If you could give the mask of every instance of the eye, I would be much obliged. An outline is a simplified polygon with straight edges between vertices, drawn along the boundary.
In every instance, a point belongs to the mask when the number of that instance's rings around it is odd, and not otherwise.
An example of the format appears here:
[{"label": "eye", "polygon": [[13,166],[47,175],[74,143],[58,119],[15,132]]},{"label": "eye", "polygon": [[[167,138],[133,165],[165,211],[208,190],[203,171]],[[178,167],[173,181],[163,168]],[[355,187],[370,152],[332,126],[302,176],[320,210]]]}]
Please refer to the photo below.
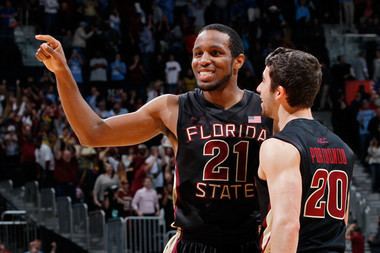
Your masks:
[{"label": "eye", "polygon": [[212,56],[220,56],[221,54],[222,53],[218,50],[212,50],[211,53]]},{"label": "eye", "polygon": [[196,51],[194,52],[193,53],[193,57],[198,57],[202,56],[202,52],[200,51]]}]

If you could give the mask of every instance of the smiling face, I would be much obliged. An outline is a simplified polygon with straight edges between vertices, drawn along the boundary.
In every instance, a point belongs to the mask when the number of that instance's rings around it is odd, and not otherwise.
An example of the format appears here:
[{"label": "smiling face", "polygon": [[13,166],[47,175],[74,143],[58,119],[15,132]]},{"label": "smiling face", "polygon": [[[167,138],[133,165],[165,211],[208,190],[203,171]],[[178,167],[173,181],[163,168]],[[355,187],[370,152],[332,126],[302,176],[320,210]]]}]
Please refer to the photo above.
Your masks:
[{"label": "smiling face", "polygon": [[262,101],[261,105],[262,109],[262,115],[272,118],[274,117],[275,107],[276,102],[274,93],[271,89],[271,82],[270,73],[269,75],[270,70],[269,67],[266,67],[263,72],[262,82],[261,82],[257,88],[257,91],[260,95],[260,97]]},{"label": "smiling face", "polygon": [[227,86],[227,84],[233,82],[233,74],[234,60],[231,54],[231,51],[229,46],[230,40],[229,36],[225,33],[214,30],[205,30],[199,34],[195,42],[193,50],[192,70],[197,81],[198,87],[202,90],[207,91],[220,90]]}]

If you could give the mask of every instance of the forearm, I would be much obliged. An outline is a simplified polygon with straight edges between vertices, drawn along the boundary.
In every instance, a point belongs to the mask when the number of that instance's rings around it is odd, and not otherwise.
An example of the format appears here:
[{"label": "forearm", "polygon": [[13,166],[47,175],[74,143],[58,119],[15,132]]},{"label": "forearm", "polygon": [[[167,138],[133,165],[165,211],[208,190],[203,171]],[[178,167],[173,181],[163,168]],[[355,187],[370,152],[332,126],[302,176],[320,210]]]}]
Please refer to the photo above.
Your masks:
[{"label": "forearm", "polygon": [[70,125],[79,139],[81,144],[88,145],[91,143],[91,139],[94,138],[93,134],[96,128],[104,122],[90,107],[86,102],[82,96],[70,71],[67,66],[66,70],[55,73],[57,84],[58,91],[63,108],[64,111]]},{"label": "forearm", "polygon": [[285,219],[277,221],[274,221],[272,229],[271,237],[270,241],[271,249],[271,253],[295,253],[297,250],[299,231],[299,222],[297,221],[292,222],[288,220]]}]

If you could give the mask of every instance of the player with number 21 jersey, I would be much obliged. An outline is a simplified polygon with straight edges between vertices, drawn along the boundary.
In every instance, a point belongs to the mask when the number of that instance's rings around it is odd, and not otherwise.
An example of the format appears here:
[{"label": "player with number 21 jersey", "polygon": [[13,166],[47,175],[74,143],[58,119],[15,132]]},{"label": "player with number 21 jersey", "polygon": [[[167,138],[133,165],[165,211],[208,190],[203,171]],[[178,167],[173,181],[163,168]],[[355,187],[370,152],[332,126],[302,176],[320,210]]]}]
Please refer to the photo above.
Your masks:
[{"label": "player with number 21 jersey", "polygon": [[258,154],[261,143],[271,135],[271,120],[261,116],[260,100],[257,94],[250,91],[245,90],[242,100],[230,108],[225,110],[210,103],[204,98],[202,90],[197,90],[185,94],[180,97],[180,110],[178,122],[178,143],[177,164],[175,188],[176,199],[175,220],[174,225],[181,229],[183,239],[202,241],[211,244],[246,242],[250,238],[254,239],[257,235],[257,220],[259,212],[255,181],[259,161]]}]

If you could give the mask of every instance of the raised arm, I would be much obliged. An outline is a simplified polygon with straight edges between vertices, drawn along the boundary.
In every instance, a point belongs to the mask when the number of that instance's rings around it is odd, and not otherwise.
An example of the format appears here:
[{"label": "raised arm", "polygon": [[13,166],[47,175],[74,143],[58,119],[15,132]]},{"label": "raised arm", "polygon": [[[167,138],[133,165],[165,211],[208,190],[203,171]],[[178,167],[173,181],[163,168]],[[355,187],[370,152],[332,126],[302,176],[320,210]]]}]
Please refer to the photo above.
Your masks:
[{"label": "raised arm", "polygon": [[267,247],[270,247],[269,253],[295,253],[297,249],[300,223],[299,225],[302,190],[302,180],[300,172],[300,156],[298,150],[292,145],[277,139],[269,139],[262,144],[260,152],[260,163],[259,174],[260,178],[267,180],[270,199],[271,212],[273,218],[271,226],[271,234],[269,243]]},{"label": "raised arm", "polygon": [[55,74],[60,98],[66,117],[81,143],[88,146],[112,146],[131,145],[143,142],[155,136],[160,133],[164,133],[168,134],[172,141],[176,133],[176,125],[178,114],[178,96],[172,95],[167,95],[156,98],[135,112],[106,119],[101,119],[90,107],[82,97],[69,68],[60,42],[51,36],[47,35],[37,35],[35,39],[46,42],[41,44],[36,53],[36,58],[43,63],[49,70]]}]

